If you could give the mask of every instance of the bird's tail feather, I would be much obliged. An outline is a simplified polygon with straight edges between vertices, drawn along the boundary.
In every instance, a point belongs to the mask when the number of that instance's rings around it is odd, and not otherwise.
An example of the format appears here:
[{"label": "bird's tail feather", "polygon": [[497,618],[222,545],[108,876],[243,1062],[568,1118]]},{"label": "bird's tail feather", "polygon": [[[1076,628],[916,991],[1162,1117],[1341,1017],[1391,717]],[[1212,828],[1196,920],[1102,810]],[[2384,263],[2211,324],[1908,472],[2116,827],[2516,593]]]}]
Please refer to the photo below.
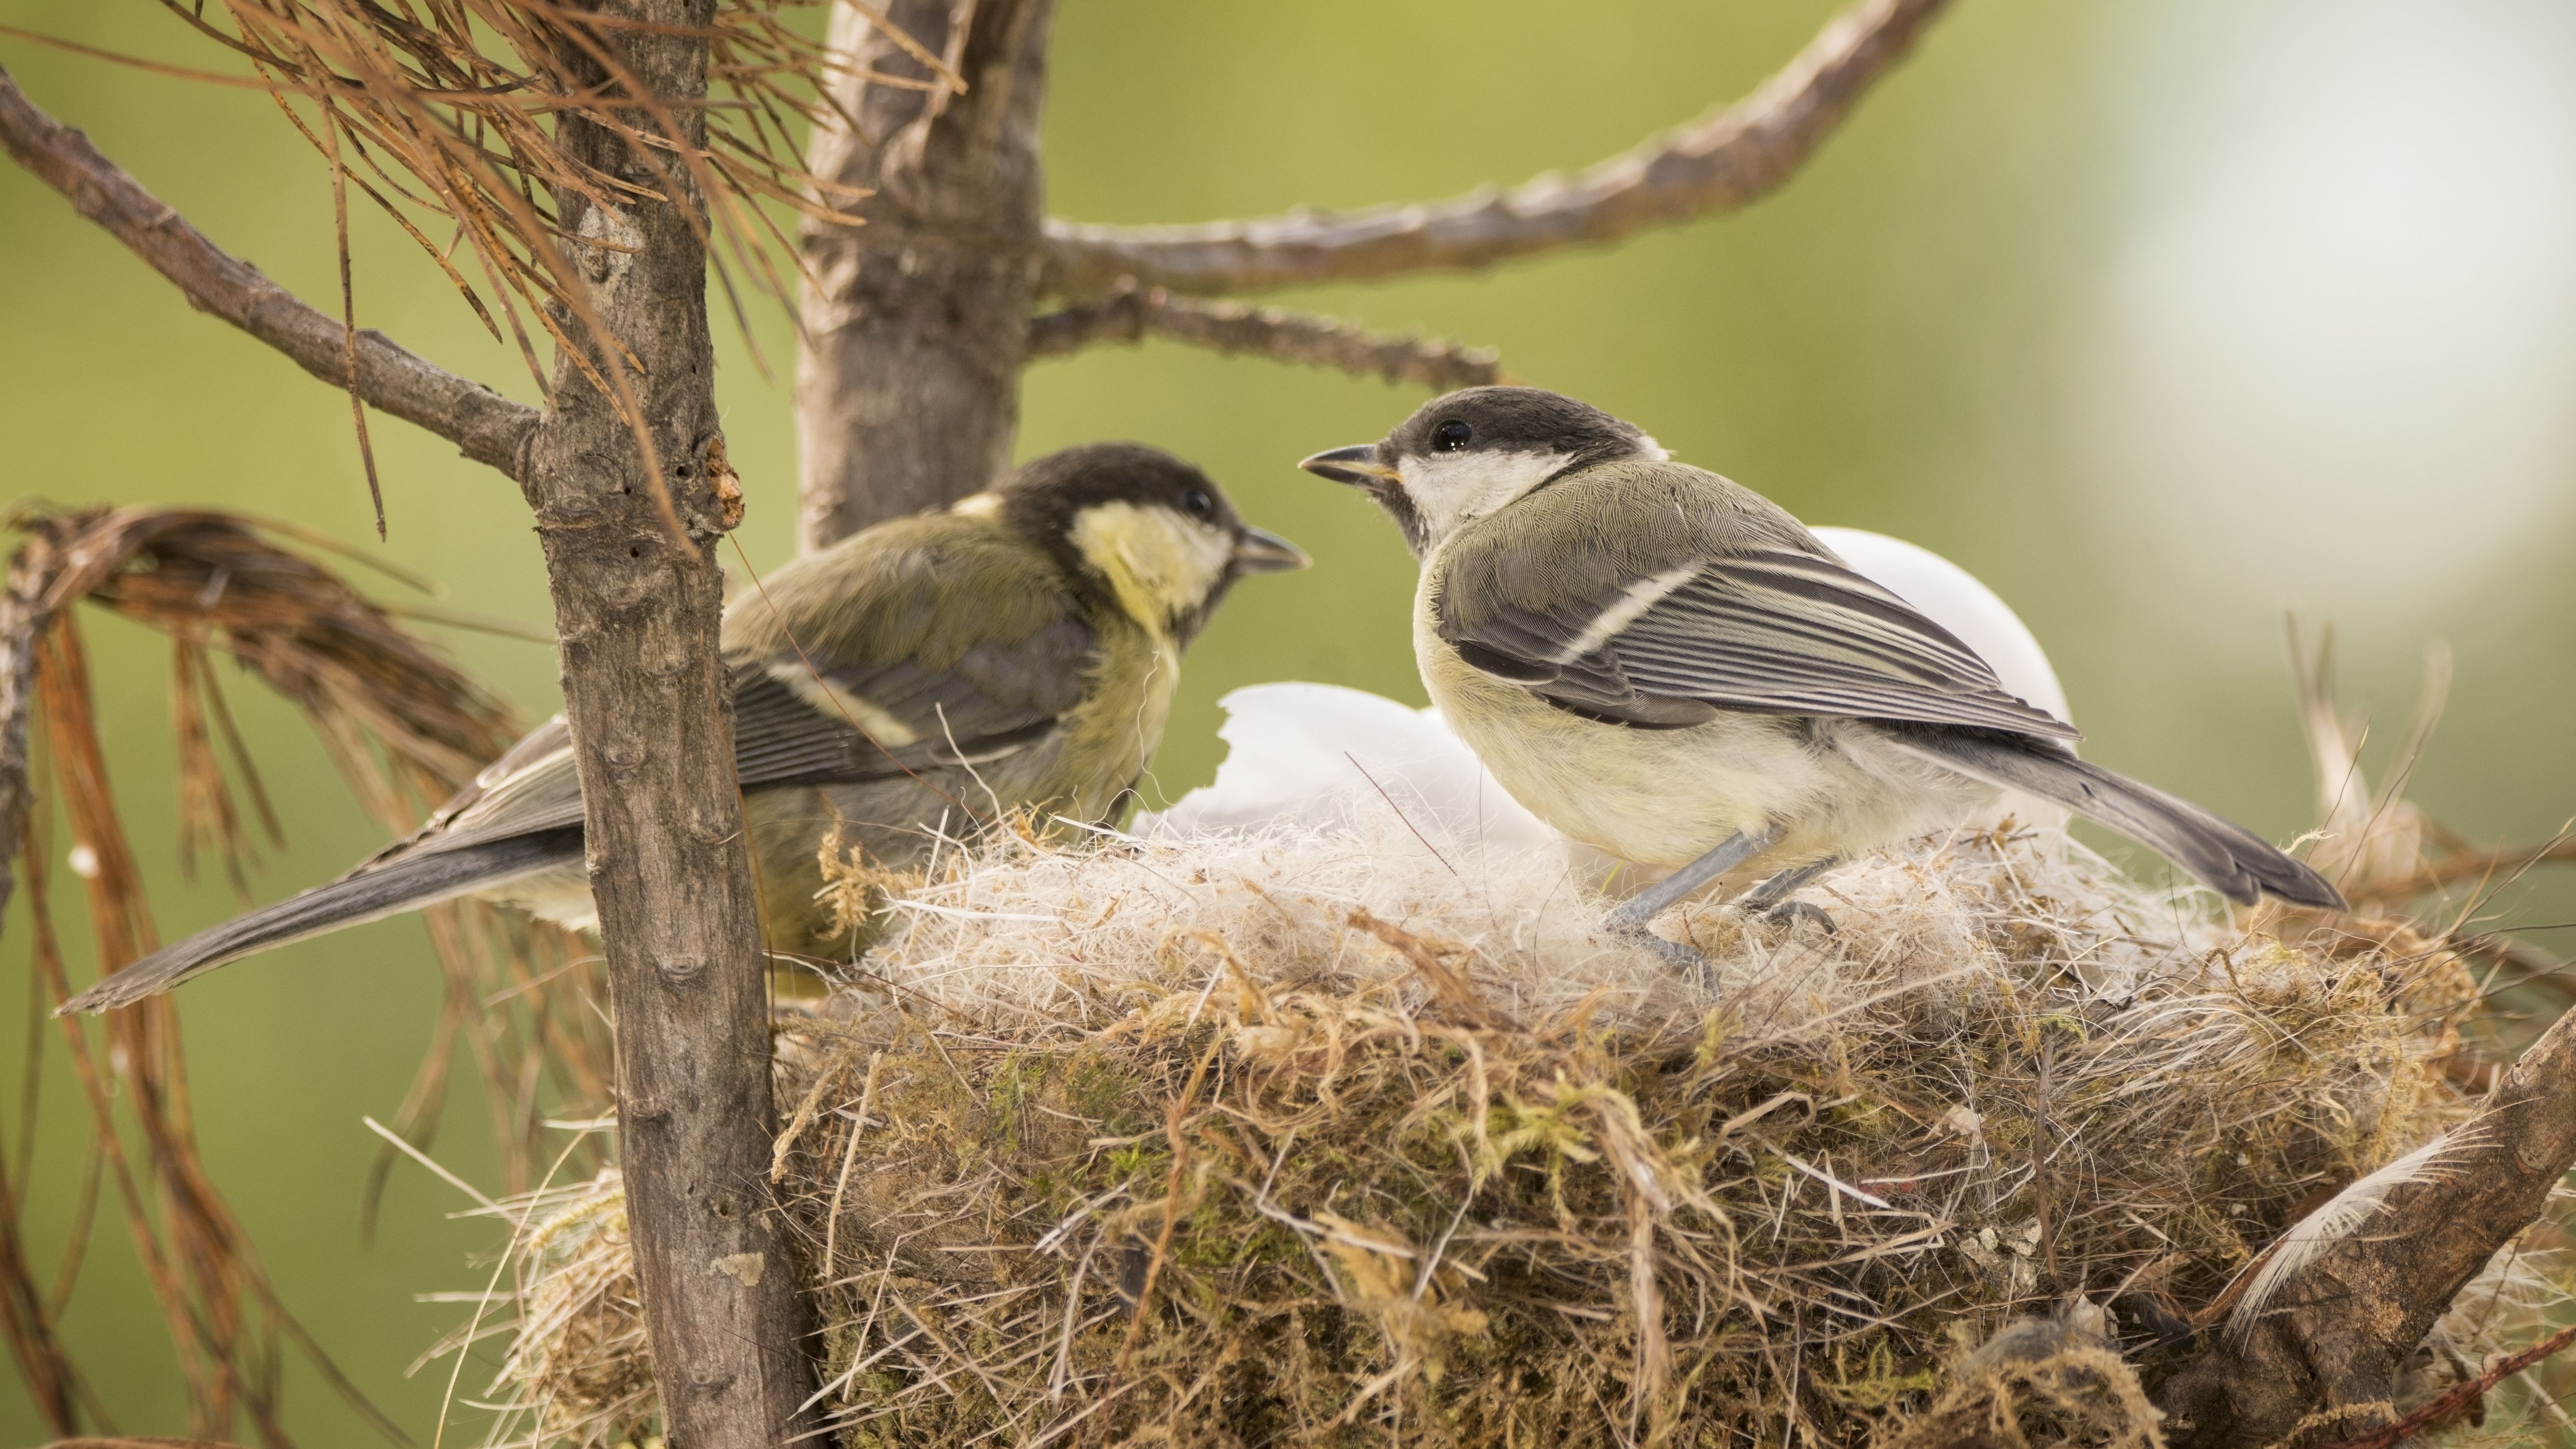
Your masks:
[{"label": "bird's tail feather", "polygon": [[66,1003],[56,1014],[106,1011],[163,992],[193,977],[256,952],[456,898],[581,858],[583,834],[576,827],[496,840],[449,851],[425,851],[361,871],[200,932],[139,959]]},{"label": "bird's tail feather", "polygon": [[1963,732],[1907,731],[1897,742],[1909,751],[1976,779],[2050,800],[2149,846],[2205,884],[2240,905],[2250,905],[2263,893],[2317,909],[2345,909],[2342,895],[2318,873],[2247,830],[2190,803],[2080,760],[2047,742],[2028,742]]}]

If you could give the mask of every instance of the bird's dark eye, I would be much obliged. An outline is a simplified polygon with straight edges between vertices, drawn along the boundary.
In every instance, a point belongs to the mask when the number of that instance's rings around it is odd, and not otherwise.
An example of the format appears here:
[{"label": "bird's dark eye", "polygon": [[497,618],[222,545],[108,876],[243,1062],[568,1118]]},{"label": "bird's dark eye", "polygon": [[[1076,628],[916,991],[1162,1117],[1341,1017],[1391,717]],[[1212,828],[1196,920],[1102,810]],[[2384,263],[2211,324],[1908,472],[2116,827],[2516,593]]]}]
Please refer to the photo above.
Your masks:
[{"label": "bird's dark eye", "polygon": [[1433,444],[1436,451],[1449,452],[1465,449],[1472,437],[1472,429],[1466,422],[1453,419],[1439,424],[1433,431]]},{"label": "bird's dark eye", "polygon": [[1181,502],[1185,510],[1194,517],[1205,519],[1212,517],[1215,505],[1211,494],[1204,489],[1192,488],[1182,494]]}]

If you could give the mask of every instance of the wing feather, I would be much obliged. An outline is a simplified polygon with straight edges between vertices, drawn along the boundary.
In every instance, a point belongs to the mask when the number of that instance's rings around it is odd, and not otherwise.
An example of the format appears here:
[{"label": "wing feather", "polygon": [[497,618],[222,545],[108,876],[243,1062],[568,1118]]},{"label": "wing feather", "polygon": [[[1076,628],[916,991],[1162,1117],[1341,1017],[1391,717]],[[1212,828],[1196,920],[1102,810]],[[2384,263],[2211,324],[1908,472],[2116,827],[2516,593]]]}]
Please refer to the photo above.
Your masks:
[{"label": "wing feather", "polygon": [[[1044,742],[1080,701],[1098,652],[1098,638],[1068,592],[1050,584],[1043,555],[1024,557],[971,532],[945,539],[935,518],[906,522],[913,544],[859,576],[808,578],[814,558],[771,580],[761,615],[727,621],[728,663],[733,696],[736,770],[743,789],[855,784],[991,761]],[[582,823],[584,809],[567,726],[560,716],[525,737],[434,816],[422,831],[360,867],[363,872],[405,855],[453,849]],[[1007,580],[1007,590],[977,617],[960,618],[936,607],[938,581],[969,568]]]},{"label": "wing feather", "polygon": [[[1618,469],[1594,484],[1553,485],[1515,508],[1530,514],[1511,529],[1487,527],[1462,535],[1443,550],[1438,630],[1471,664],[1567,708],[1651,727],[1693,723],[1715,710],[1871,718],[1983,728],[2054,738],[2077,738],[2074,728],[2007,692],[1987,663],[1962,641],[1891,591],[1846,566],[1783,511],[1722,479],[1676,463]],[[1552,571],[1513,567],[1506,552],[1535,538],[1572,541]]]}]

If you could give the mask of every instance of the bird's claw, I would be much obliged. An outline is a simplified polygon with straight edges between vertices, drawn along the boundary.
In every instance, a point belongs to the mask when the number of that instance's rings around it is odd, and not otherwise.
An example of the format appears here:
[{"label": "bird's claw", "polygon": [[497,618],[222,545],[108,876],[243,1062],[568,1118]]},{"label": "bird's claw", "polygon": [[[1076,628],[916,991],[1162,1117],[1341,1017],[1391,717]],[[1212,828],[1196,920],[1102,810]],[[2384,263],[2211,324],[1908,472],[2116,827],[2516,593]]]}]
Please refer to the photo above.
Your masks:
[{"label": "bird's claw", "polygon": [[1705,983],[1714,986],[1714,970],[1707,957],[1693,946],[1656,934],[1643,923],[1628,924],[1613,921],[1613,933],[1621,939],[1654,955],[1673,968],[1696,975]]},{"label": "bird's claw", "polygon": [[1830,914],[1820,907],[1802,900],[1781,901],[1760,912],[1760,919],[1768,923],[1783,927],[1785,932],[1793,932],[1801,921],[1813,921],[1829,936],[1838,935],[1838,926]]}]

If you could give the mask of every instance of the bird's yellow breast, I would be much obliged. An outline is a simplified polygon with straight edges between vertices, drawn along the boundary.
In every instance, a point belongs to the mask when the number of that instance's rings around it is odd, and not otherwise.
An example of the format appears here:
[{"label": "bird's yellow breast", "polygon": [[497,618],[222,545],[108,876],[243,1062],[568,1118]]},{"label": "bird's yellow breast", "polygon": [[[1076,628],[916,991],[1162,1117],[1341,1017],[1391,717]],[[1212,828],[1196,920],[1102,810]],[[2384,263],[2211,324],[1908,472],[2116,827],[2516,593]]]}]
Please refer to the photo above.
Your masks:
[{"label": "bird's yellow breast", "polygon": [[1178,676],[1180,647],[1160,630],[1100,610],[1092,620],[1099,640],[1099,653],[1081,703],[1064,716],[1066,741],[1060,766],[1068,803],[1055,813],[1082,820],[1107,820],[1118,804],[1118,796],[1142,774],[1164,733]]}]

